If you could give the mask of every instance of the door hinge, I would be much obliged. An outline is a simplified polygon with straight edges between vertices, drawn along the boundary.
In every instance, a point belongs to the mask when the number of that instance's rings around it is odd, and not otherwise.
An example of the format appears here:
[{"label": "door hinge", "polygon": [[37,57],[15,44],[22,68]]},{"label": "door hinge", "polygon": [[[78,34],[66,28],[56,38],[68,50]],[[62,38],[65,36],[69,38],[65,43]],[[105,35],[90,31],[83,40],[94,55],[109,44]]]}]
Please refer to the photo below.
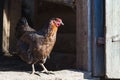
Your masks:
[{"label": "door hinge", "polygon": [[98,46],[102,46],[105,45],[105,38],[103,37],[98,37],[96,41],[96,43]]}]

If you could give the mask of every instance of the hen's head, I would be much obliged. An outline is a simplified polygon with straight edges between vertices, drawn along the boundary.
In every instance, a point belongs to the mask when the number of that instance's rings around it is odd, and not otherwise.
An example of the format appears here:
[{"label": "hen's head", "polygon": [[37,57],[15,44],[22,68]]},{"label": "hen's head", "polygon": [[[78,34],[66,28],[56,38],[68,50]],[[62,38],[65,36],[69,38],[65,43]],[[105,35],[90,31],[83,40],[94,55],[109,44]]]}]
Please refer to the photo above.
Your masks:
[{"label": "hen's head", "polygon": [[64,22],[63,24],[62,19],[58,18],[54,18],[50,20],[50,23],[52,26],[61,27],[59,26],[64,25]]}]

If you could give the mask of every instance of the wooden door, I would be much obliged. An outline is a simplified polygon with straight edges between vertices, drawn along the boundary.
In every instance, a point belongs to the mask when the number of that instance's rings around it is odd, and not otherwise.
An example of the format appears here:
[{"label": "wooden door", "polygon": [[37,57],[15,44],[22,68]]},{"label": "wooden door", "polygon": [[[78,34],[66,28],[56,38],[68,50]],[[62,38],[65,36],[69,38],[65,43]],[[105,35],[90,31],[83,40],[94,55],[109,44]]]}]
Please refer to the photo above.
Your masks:
[{"label": "wooden door", "polygon": [[106,49],[105,51],[106,55],[106,77],[109,78],[120,78],[120,0],[106,0],[106,35],[105,33],[106,37],[106,47],[105,45]]}]

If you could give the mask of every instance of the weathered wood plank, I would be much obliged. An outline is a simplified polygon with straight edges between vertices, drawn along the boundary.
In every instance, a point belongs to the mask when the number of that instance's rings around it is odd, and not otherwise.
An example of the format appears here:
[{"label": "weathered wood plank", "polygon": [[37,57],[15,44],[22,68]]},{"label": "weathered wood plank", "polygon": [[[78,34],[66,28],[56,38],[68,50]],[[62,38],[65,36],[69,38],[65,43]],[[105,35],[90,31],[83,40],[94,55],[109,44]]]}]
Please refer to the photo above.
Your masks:
[{"label": "weathered wood plank", "polygon": [[16,43],[15,32],[15,28],[19,18],[21,17],[21,6],[22,2],[21,1],[23,0],[11,0],[10,14],[9,17],[10,15],[10,38],[9,43],[10,41],[10,45],[9,48],[10,46],[9,51],[12,52],[16,50]]},{"label": "weathered wood plank", "polygon": [[114,42],[113,40],[116,40],[113,38],[118,37],[115,35],[120,35],[120,13],[119,15],[120,11],[120,7],[119,3],[120,5],[120,0],[106,0],[106,47],[105,45],[106,49],[105,51],[106,53],[106,77],[109,78],[120,78],[120,42],[118,41]]},{"label": "weathered wood plank", "polygon": [[3,16],[3,34],[2,47],[3,50],[1,50],[5,53],[8,53],[9,51],[9,39],[10,35],[9,30],[10,32],[10,27],[9,14],[9,7],[11,6],[8,6],[9,1],[7,0],[6,0],[4,5]]},{"label": "weathered wood plank", "polygon": [[76,29],[77,33],[76,36],[77,34],[76,38],[77,36],[76,41],[77,55],[76,54],[77,62],[76,60],[77,66],[77,68],[79,68],[83,70],[87,70],[88,72],[88,67],[89,63],[88,58],[88,0],[77,0],[76,4],[77,6],[76,5],[77,11],[77,28]]},{"label": "weathered wood plank", "polygon": [[[54,52],[60,52],[67,53],[71,53],[75,55],[76,53],[76,38],[75,34],[71,33],[62,33],[64,34],[59,34],[57,35],[57,39],[56,43],[54,47]],[[64,46],[61,46],[62,43]]]},{"label": "weathered wood plank", "polygon": [[15,41],[16,43],[15,38],[15,33],[14,29],[19,18],[20,18],[21,12],[21,0],[14,0],[8,1],[10,0],[5,0],[4,8],[3,13],[3,40],[2,41],[3,45],[2,43],[3,52],[8,55],[9,53],[10,52],[15,50]]}]

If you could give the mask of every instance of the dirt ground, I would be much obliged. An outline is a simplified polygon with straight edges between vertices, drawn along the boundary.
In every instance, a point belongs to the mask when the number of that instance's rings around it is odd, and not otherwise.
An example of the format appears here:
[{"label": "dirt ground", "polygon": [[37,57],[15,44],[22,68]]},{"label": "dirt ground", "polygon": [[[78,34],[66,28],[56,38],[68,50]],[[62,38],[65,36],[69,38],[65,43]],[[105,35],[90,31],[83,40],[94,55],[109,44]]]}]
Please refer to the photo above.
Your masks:
[{"label": "dirt ground", "polygon": [[82,72],[78,70],[74,69],[64,69],[54,70],[54,71],[51,69],[47,68],[50,70],[52,70],[53,72],[54,73],[52,74],[46,74],[41,72],[40,73],[41,69],[39,65],[35,65],[36,70],[37,74],[38,75],[33,75],[29,74],[31,73],[31,65],[29,65],[22,61],[21,60],[19,57],[10,57],[0,56],[0,80],[83,80],[85,78],[89,78],[89,80],[95,80],[97,79],[93,79],[88,76],[91,74],[83,72]]}]

